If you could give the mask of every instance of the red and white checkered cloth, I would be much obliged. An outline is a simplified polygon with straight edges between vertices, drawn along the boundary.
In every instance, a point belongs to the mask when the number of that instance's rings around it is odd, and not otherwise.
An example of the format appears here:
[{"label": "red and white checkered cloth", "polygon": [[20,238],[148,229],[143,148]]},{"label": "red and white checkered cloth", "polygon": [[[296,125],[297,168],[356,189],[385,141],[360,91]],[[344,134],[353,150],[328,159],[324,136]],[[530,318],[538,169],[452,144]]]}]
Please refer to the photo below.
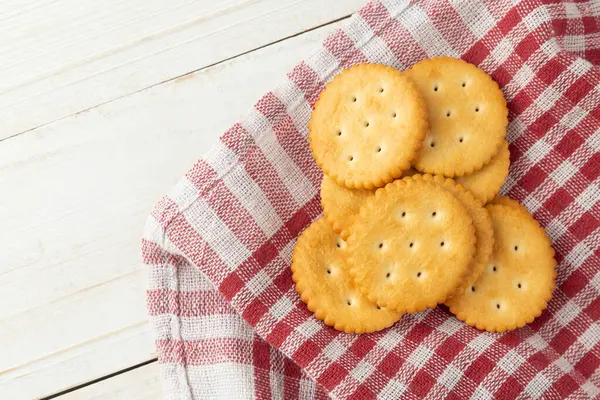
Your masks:
[{"label": "red and white checkered cloth", "polygon": [[[164,365],[167,395],[173,399],[271,399],[315,398],[384,399],[408,398],[499,399],[532,398],[552,399],[600,397],[600,56],[600,2],[455,0],[389,1],[368,2],[345,26],[328,37],[314,55],[295,67],[278,88],[262,97],[244,120],[227,131],[209,154],[199,161],[155,208],[145,230],[143,256],[151,271],[148,306],[156,332],[159,361]],[[440,55],[464,58],[485,70],[502,86],[510,108],[508,136],[513,164],[503,192],[522,202],[547,229],[558,255],[558,286],[546,311],[528,327],[504,334],[487,333],[468,327],[442,308],[405,316],[391,328],[375,334],[349,335],[335,331],[314,318],[295,292],[289,267],[295,240],[301,231],[321,214],[319,188],[322,175],[311,155],[306,137],[311,108],[327,81],[342,68],[368,60],[405,69],[422,59]]]}]

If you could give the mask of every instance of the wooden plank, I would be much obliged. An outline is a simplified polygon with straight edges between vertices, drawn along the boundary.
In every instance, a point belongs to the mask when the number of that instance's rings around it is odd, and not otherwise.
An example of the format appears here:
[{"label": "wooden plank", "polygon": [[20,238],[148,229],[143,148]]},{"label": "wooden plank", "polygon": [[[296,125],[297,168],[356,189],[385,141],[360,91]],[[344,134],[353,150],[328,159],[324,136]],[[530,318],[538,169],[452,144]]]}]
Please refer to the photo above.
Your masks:
[{"label": "wooden plank", "polygon": [[42,397],[154,358],[151,332],[146,320],[144,290],[146,277],[139,255],[141,229],[152,206],[217,138],[226,129],[264,92],[275,85],[274,76],[282,76],[341,23],[336,23],[298,36],[182,78],[159,85],[15,137],[0,142],[0,225],[0,241],[5,244],[0,250],[0,386],[4,397],[14,399]]},{"label": "wooden plank", "polygon": [[360,6],[363,0],[347,0],[340,2],[321,0],[170,0],[107,0],[99,2],[82,2],[78,0],[47,0],[23,4],[18,2],[5,4],[0,12],[0,119],[0,139],[9,137],[173,78],[207,66],[350,14]]},{"label": "wooden plank", "polygon": [[58,397],[57,400],[113,400],[117,399],[138,400],[156,400],[163,399],[163,391],[161,377],[161,370],[159,364],[155,362],[154,363],[129,371],[111,378],[93,384]]},{"label": "wooden plank", "polygon": [[2,355],[0,381],[3,396],[12,399],[27,399],[43,397],[128,367],[154,357],[153,335],[145,314],[144,300],[145,278],[140,270],[135,274],[98,285],[33,308],[23,313],[0,322],[0,333],[2,337]]}]

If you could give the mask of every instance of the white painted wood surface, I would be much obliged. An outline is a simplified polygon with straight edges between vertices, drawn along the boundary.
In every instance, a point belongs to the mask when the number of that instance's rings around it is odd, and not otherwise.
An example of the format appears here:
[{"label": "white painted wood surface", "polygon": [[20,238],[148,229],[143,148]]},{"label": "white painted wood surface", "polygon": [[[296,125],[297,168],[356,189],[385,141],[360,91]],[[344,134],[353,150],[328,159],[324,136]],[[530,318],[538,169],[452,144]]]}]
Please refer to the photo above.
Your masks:
[{"label": "white painted wood surface", "polygon": [[[283,75],[341,23],[329,23],[355,11],[363,0],[336,2],[314,0],[212,1],[106,0],[94,3],[65,0],[0,0],[0,203],[0,370],[0,397],[14,399],[38,398],[56,393],[154,358],[153,341],[145,310],[145,272],[139,254],[141,228],[152,206],[214,141],[251,106],[258,97],[277,83],[272,77]],[[61,396],[67,398],[132,398],[129,385],[141,385],[159,370],[150,365]],[[139,398],[155,398],[158,393],[150,389]],[[319,25],[324,27],[281,41]]]},{"label": "white painted wood surface", "polygon": [[63,0],[42,0],[34,1],[4,0],[0,10],[0,61],[0,119],[3,123],[0,139],[34,128],[190,72],[350,14],[361,1],[295,0],[107,0],[95,1]]},{"label": "white painted wood surface", "polygon": [[112,400],[116,399],[131,400],[158,400],[164,398],[161,379],[161,371],[158,363],[153,363],[133,370],[85,387],[59,397],[60,400]]}]

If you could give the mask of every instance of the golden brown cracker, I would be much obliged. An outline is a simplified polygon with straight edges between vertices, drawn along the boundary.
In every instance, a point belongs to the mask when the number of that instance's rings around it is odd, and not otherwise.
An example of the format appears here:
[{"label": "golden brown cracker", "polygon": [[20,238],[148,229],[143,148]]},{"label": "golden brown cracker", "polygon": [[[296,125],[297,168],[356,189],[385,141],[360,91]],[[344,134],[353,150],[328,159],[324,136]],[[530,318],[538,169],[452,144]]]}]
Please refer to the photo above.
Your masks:
[{"label": "golden brown cracker", "polygon": [[498,195],[493,198],[490,202],[490,204],[496,204],[505,205],[511,207],[516,208],[526,213],[530,213],[529,212],[526,207],[517,201],[507,196],[502,196]]},{"label": "golden brown cracker", "polygon": [[460,296],[456,296],[448,301],[451,312],[469,325],[484,330],[499,332],[515,329],[533,321],[545,309],[554,289],[556,276],[554,253],[551,243],[544,230],[530,214],[523,212],[520,208],[489,203],[486,208],[490,214],[494,231],[495,241],[492,256],[487,267],[476,282]]},{"label": "golden brown cracker", "polygon": [[331,227],[322,217],[309,226],[300,236],[294,250],[292,260],[292,276],[298,292],[310,311],[314,312],[316,317],[326,324],[346,333],[361,333],[378,331],[390,326],[402,317],[400,313],[382,308],[367,299],[356,287],[349,276],[345,259],[347,248],[346,244],[331,228]]},{"label": "golden brown cracker", "polygon": [[[350,226],[352,218],[357,214],[360,208],[368,198],[374,195],[377,189],[351,189],[337,184],[334,179],[324,174],[320,192],[321,198],[321,203],[324,215],[332,226],[335,232],[340,234],[343,239],[346,239],[348,234],[347,229]],[[402,177],[410,176],[420,173],[411,167],[409,170],[403,171]]]},{"label": "golden brown cracker", "polygon": [[491,200],[499,191],[508,176],[510,161],[510,154],[506,140],[504,140],[498,152],[482,169],[475,171],[471,174],[455,178],[456,182],[463,186],[474,194],[480,200],[485,204]]},{"label": "golden brown cracker", "polygon": [[413,164],[420,171],[433,174],[440,174],[451,177],[468,174],[483,167],[498,151],[506,132],[508,112],[503,94],[498,85],[491,77],[474,65],[461,60],[445,57],[422,60],[406,72],[418,87],[426,101],[430,126],[423,145]]},{"label": "golden brown cracker", "polygon": [[449,192],[436,184],[424,180],[420,174],[394,181],[377,191],[374,197],[368,199],[349,229],[348,246],[348,260],[351,275],[363,294],[378,305],[401,312],[417,312],[444,302],[463,278],[474,254],[475,236],[472,220],[460,201]]},{"label": "golden brown cracker", "polygon": [[308,137],[314,158],[323,171],[334,179],[338,184],[349,188],[370,189],[381,186],[401,176],[403,170],[407,170],[422,144],[428,126],[425,103],[415,85],[401,72],[390,67],[377,64],[360,64],[344,70],[326,85],[315,105],[311,118]]},{"label": "golden brown cracker", "polygon": [[463,293],[466,288],[471,286],[477,279],[487,265],[492,252],[494,239],[491,219],[487,211],[479,200],[474,197],[471,193],[461,186],[456,184],[452,179],[437,175],[433,177],[430,175],[424,175],[423,179],[434,182],[450,192],[460,201],[467,211],[472,220],[475,231],[476,242],[475,247],[475,253],[466,274],[450,297],[454,295]]},{"label": "golden brown cracker", "polygon": [[335,233],[341,233],[342,238],[348,237],[344,232],[349,225],[351,220],[368,198],[375,195],[375,189],[351,189],[338,185],[333,178],[324,175],[321,187],[321,202],[323,209],[324,215],[331,224]]}]

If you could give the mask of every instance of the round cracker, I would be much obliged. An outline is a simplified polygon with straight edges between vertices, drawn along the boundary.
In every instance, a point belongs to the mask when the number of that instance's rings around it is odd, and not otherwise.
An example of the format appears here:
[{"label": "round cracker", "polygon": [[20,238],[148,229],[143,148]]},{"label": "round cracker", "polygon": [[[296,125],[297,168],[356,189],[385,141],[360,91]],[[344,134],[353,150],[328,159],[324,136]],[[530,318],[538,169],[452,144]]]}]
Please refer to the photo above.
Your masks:
[{"label": "round cracker", "polygon": [[498,204],[516,208],[526,213],[530,213],[529,212],[526,207],[521,204],[517,201],[507,196],[502,196],[498,195],[493,198],[490,202],[490,204]]},{"label": "round cracker", "polygon": [[348,227],[352,218],[357,214],[360,208],[366,201],[369,198],[375,194],[376,189],[351,189],[338,185],[333,178],[324,175],[321,186],[321,201],[324,215],[331,224],[334,232],[341,234],[342,238],[346,238],[347,234],[346,230]]},{"label": "round cracker", "polygon": [[459,200],[446,190],[432,182],[425,181],[420,174],[388,184],[367,201],[353,221],[348,239],[348,260],[351,275],[360,289],[371,301],[399,312],[418,312],[444,302],[448,296],[459,284],[465,275],[474,253],[475,237],[473,223],[468,213]]},{"label": "round cracker", "polygon": [[352,281],[348,273],[345,257],[347,247],[345,242],[333,231],[325,219],[321,218],[309,226],[299,238],[294,250],[292,260],[292,277],[298,292],[310,311],[314,312],[317,319],[322,320],[325,324],[347,333],[364,333],[377,331],[388,327],[400,319],[401,314],[381,308],[361,294]]},{"label": "round cracker", "polygon": [[463,186],[470,191],[485,204],[488,202],[497,194],[504,183],[509,172],[510,158],[510,154],[507,141],[504,139],[499,151],[483,168],[472,173],[455,179],[457,183]]},{"label": "round cracker", "polygon": [[517,207],[490,204],[485,207],[491,215],[495,238],[494,249],[488,266],[474,284],[460,296],[456,296],[449,300],[448,305],[457,318],[478,329],[499,332],[515,329],[533,321],[545,309],[554,289],[556,276],[554,253],[551,243],[544,230],[532,216]]},{"label": "round cracker", "polygon": [[314,158],[323,171],[334,179],[340,185],[350,188],[369,189],[382,186],[401,176],[403,170],[407,170],[421,145],[428,127],[425,103],[415,85],[401,72],[390,67],[377,64],[359,64],[343,71],[327,84],[315,106],[309,125],[309,139]]},{"label": "round cracker", "polygon": [[[352,218],[357,214],[361,206],[365,203],[367,199],[375,194],[376,189],[350,189],[344,186],[338,185],[333,178],[324,175],[322,181],[320,195],[324,215],[333,227],[334,232],[339,233],[343,239],[347,239],[348,233],[347,228],[350,226]],[[411,176],[420,172],[411,168],[403,172],[402,177]]]},{"label": "round cracker", "polygon": [[445,57],[422,60],[406,72],[418,87],[425,99],[427,105],[430,128],[423,145],[413,164],[420,171],[433,174],[440,174],[451,177],[468,174],[483,167],[498,151],[506,132],[508,111],[503,94],[498,85],[491,77],[474,65],[461,60]]},{"label": "round cracker", "polygon": [[476,242],[475,247],[475,253],[466,274],[453,292],[449,297],[462,293],[475,282],[488,263],[493,249],[494,238],[491,219],[487,210],[483,207],[482,203],[463,187],[455,183],[452,179],[443,177],[439,175],[433,176],[424,174],[423,179],[434,182],[450,192],[460,201],[467,211],[472,220],[475,231]]}]

